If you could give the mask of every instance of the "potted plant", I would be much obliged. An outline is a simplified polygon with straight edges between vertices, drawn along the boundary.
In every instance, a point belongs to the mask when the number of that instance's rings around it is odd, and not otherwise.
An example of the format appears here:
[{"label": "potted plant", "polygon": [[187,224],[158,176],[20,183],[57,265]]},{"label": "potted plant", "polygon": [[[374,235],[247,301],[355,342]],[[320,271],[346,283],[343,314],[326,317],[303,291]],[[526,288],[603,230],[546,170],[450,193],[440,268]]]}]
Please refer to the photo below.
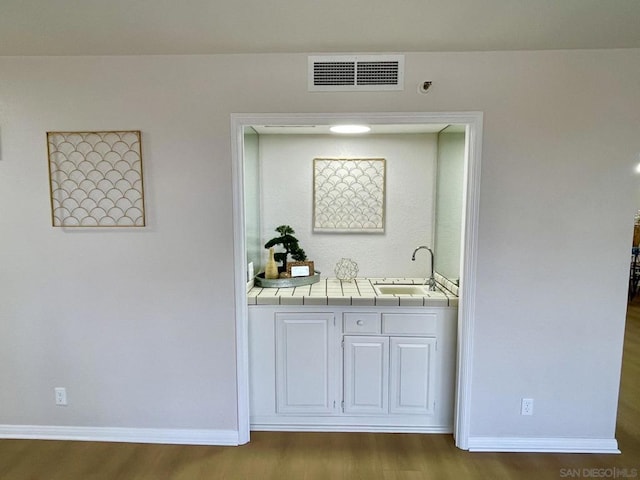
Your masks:
[{"label": "potted plant", "polygon": [[305,252],[299,245],[298,239],[292,235],[296,232],[288,225],[281,225],[274,230],[280,234],[280,235],[271,239],[265,244],[265,248],[269,249],[277,245],[281,245],[284,250],[274,253],[274,261],[283,263],[278,268],[279,272],[286,272],[287,270],[288,257],[291,256],[292,259],[296,261],[305,261],[307,258]]}]

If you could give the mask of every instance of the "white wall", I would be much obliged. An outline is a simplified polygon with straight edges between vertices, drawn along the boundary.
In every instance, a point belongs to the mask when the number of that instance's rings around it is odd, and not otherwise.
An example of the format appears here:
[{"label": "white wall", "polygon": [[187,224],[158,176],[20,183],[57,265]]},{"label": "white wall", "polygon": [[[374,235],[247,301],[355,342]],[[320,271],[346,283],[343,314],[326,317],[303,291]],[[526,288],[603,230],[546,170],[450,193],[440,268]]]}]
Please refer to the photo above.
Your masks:
[{"label": "white wall", "polygon": [[[471,435],[483,436],[612,438],[614,431],[625,310],[628,266],[637,179],[632,172],[640,151],[639,49],[630,50],[407,54],[406,88],[403,92],[307,93],[305,55],[0,58],[0,383],[0,424],[102,426],[235,430],[236,424],[230,112],[484,111],[484,127],[478,261],[471,401]],[[45,134],[47,130],[142,129],[148,228],[128,231],[67,231],[50,227]],[[67,386],[70,405],[64,409],[53,405],[53,386]],[[535,416],[519,416],[520,397],[535,398]],[[425,79],[435,82],[428,95],[418,94],[416,86]]]},{"label": "white wall", "polygon": [[[263,241],[261,235],[261,190],[260,185],[261,179],[260,170],[259,147],[259,136],[251,127],[245,130],[244,139],[244,150],[243,154],[244,164],[245,230],[247,258],[247,265],[253,262],[254,273],[258,273],[262,264]],[[247,281],[253,280],[251,276],[247,275]]]},{"label": "white wall", "polygon": [[435,233],[435,245],[437,254],[435,258],[436,270],[442,275],[455,282],[459,281],[461,269],[461,235],[463,225],[465,173],[465,133],[446,130],[438,133],[438,148],[436,194]]},{"label": "white wall", "polygon": [[[301,246],[314,265],[324,276],[333,277],[335,264],[343,257],[350,258],[358,263],[360,276],[385,277],[424,277],[428,270],[428,255],[411,262],[411,254],[418,245],[431,244],[434,205],[436,134],[403,134],[399,135],[375,135],[341,137],[333,135],[260,135],[260,157],[262,169],[263,215],[263,243],[278,235],[274,230],[278,225],[287,224],[293,227]],[[386,162],[386,202],[385,233],[379,234],[314,233],[312,228],[313,216],[313,158],[384,158]]]}]

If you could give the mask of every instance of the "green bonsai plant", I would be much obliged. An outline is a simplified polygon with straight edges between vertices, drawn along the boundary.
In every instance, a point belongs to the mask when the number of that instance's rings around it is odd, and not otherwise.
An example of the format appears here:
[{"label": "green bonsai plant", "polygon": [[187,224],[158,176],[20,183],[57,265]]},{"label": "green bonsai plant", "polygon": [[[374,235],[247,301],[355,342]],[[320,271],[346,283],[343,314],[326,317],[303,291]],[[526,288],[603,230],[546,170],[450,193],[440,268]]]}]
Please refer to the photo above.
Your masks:
[{"label": "green bonsai plant", "polygon": [[295,232],[289,225],[281,225],[274,230],[281,235],[271,239],[265,244],[265,248],[268,249],[277,245],[282,245],[283,251],[274,253],[274,258],[276,262],[282,262],[282,265],[277,269],[281,272],[287,272],[287,265],[289,254],[296,261],[303,261],[307,259],[305,252],[299,245],[298,240],[293,235]]}]

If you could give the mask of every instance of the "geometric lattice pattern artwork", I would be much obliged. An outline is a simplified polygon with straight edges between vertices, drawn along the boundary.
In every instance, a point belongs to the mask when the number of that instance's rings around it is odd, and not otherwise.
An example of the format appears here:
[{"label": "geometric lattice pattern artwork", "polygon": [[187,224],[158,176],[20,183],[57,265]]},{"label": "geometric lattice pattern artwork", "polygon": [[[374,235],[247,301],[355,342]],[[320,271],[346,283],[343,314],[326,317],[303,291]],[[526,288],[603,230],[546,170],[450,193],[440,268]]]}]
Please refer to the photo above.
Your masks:
[{"label": "geometric lattice pattern artwork", "polygon": [[315,158],[314,163],[314,232],[384,233],[385,221],[385,160],[381,158],[357,159],[345,159]]},{"label": "geometric lattice pattern artwork", "polygon": [[52,225],[58,227],[143,227],[145,222],[141,145],[141,131],[103,131],[101,132],[47,132],[47,136],[50,182]]}]

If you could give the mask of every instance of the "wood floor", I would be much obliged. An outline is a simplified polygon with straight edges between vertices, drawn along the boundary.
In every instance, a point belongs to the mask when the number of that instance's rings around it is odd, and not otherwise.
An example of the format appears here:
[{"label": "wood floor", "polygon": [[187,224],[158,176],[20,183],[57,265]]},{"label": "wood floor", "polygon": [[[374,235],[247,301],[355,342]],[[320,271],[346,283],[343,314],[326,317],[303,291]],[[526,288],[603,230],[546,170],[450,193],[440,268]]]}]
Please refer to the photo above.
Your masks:
[{"label": "wood floor", "polygon": [[640,405],[638,381],[640,377],[640,300],[629,306],[628,312],[617,433],[621,455],[488,453],[471,453],[455,448],[451,435],[331,433],[280,433],[252,432],[250,444],[239,447],[218,447],[19,440],[0,440],[0,480],[189,480],[212,479],[344,480],[489,479],[534,479],[539,480],[565,478],[640,478]]}]

